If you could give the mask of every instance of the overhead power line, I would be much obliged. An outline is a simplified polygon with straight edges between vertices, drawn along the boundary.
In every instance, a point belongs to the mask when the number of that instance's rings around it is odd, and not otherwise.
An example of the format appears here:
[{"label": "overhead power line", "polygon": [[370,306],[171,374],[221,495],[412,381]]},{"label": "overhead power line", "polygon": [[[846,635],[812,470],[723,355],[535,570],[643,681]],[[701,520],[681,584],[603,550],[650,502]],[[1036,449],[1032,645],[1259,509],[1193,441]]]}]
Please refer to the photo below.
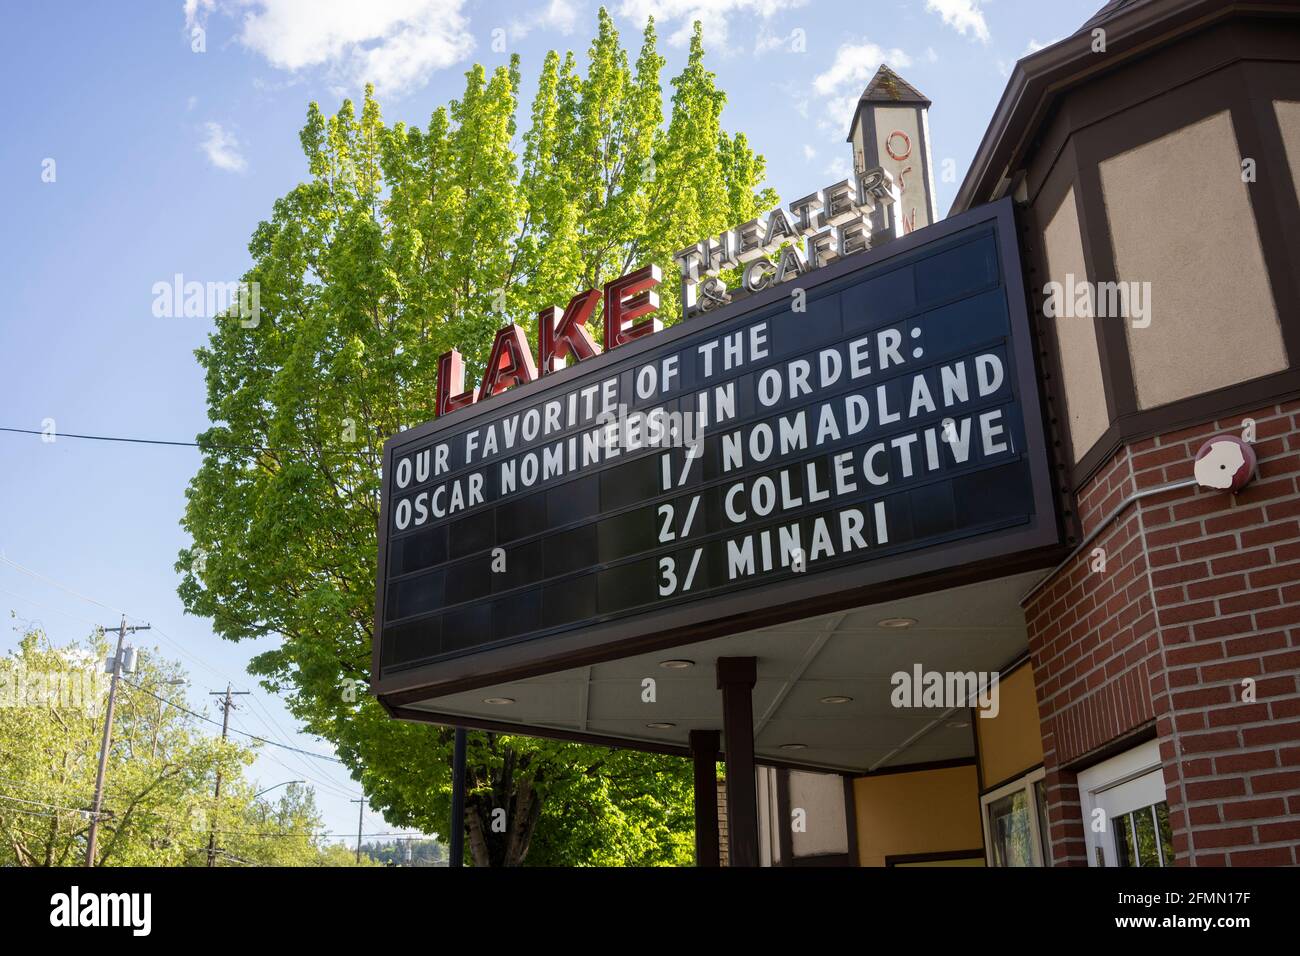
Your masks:
[{"label": "overhead power line", "polygon": [[[244,736],[259,742],[307,756],[336,763],[343,764],[341,759],[295,747],[249,733],[231,726],[230,731]],[[142,685],[129,681],[124,681],[129,685],[166,703],[194,718],[221,727],[221,722],[193,711],[181,705],[160,696]]]},{"label": "overhead power line", "polygon": [[33,801],[3,794],[0,794],[0,800],[11,801],[31,806],[35,806],[62,811],[85,814],[89,812],[86,808],[75,808],[57,805],[39,801]]},{"label": "overhead power line", "polygon": [[65,592],[79,599],[118,614],[126,614],[123,610],[104,603],[80,593],[56,581],[30,569],[0,554],[0,561],[33,578]]},{"label": "overhead power line", "polygon": [[[24,566],[0,553],[0,561],[37,580],[54,587],[80,600],[124,615],[130,619],[143,622],[141,618],[85,595],[58,581]],[[178,652],[189,660],[225,681],[230,681],[230,677],[187,649],[182,642],[170,635],[159,626],[153,624],[152,631],[168,642]],[[272,731],[284,737],[285,731],[277,725],[273,716],[267,710],[267,715]],[[100,628],[99,624],[70,615],[65,615],[77,620],[85,620],[93,627]],[[6,591],[11,595],[34,604],[38,603]],[[260,707],[264,707],[256,697],[251,697]],[[54,608],[49,608],[57,613],[67,614]]]},{"label": "overhead power line", "polygon": [[[0,432],[58,439],[72,439],[126,444],[192,448],[213,452],[292,453],[310,454],[322,449],[286,446],[252,445],[223,445],[219,443],[145,438],[46,431],[5,426],[0,426]],[[375,450],[368,447],[360,450],[355,449],[329,448],[332,453],[362,456],[375,454]]]}]

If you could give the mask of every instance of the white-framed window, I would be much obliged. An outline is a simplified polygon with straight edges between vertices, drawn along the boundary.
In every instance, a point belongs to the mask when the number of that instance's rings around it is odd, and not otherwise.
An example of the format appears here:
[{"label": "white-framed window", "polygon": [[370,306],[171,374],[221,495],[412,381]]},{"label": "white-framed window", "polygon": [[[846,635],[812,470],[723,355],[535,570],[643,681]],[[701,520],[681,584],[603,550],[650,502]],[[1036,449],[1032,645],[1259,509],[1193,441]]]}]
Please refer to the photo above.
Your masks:
[{"label": "white-framed window", "polygon": [[1044,788],[1044,770],[1040,768],[981,796],[981,812],[987,866],[1034,867],[1047,865],[1050,855],[1047,850],[1046,802]]},{"label": "white-framed window", "polygon": [[1137,866],[1150,867],[1174,865],[1174,855],[1162,765],[1157,741],[1153,740],[1079,772],[1077,778],[1090,865],[1112,867]]}]

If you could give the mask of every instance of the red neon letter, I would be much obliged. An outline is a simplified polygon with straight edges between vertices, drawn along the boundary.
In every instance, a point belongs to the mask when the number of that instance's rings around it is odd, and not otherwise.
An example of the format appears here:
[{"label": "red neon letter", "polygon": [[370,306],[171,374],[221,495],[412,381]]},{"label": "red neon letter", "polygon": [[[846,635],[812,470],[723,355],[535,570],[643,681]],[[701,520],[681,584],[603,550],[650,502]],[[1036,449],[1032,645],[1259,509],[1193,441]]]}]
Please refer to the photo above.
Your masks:
[{"label": "red neon letter", "polygon": [[478,392],[478,400],[495,395],[513,385],[531,382],[537,378],[537,371],[530,353],[525,333],[521,327],[514,323],[499,330],[494,340],[484,377]]},{"label": "red neon letter", "polygon": [[539,345],[538,350],[539,366],[543,375],[565,368],[565,358],[571,354],[577,362],[592,357],[602,352],[600,346],[595,343],[585,326],[601,294],[596,290],[589,290],[573,296],[561,314],[559,308],[552,306],[540,311],[538,315]]},{"label": "red neon letter", "polygon": [[652,264],[604,285],[604,299],[605,349],[609,350],[636,338],[659,331],[663,324],[657,319],[649,319],[633,325],[633,320],[658,310],[658,295],[652,290],[661,283],[661,272],[657,265]]},{"label": "red neon letter", "polygon": [[436,415],[440,417],[445,414],[475,402],[476,396],[472,390],[464,391],[464,368],[461,354],[454,349],[441,355],[438,361],[438,373],[436,391]]}]

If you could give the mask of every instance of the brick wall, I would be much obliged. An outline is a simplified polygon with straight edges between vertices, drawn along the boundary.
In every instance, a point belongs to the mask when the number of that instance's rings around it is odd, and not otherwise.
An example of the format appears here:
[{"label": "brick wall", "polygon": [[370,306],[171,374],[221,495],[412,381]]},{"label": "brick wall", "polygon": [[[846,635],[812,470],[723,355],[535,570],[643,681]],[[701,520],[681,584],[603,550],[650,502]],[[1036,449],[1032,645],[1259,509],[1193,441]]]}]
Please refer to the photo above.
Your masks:
[{"label": "brick wall", "polygon": [[[1098,471],[1079,495],[1079,513],[1085,534],[1097,527],[1131,493],[1192,477],[1192,461],[1203,440],[1221,433],[1241,434],[1242,418],[1255,418],[1260,476],[1239,495],[1192,488],[1153,495],[1125,508],[1090,545],[1033,595],[1025,608],[1041,718],[1053,862],[1059,865],[1086,865],[1086,846],[1075,775],[1065,767],[1085,765],[1117,742],[1153,727],[1159,739],[1177,862],[1181,865],[1269,865],[1300,863],[1300,501],[1300,402],[1294,402],[1140,441],[1122,449]],[[1254,703],[1244,699],[1247,678],[1254,683]]]}]

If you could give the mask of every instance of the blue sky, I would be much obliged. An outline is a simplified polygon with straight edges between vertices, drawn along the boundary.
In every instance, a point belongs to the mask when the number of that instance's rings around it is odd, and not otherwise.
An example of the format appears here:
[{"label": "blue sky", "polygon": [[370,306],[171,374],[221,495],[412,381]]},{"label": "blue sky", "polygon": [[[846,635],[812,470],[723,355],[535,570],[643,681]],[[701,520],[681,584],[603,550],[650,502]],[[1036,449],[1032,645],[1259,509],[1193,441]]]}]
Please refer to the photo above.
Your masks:
[{"label": "blue sky", "polygon": [[[7,224],[0,236],[0,274],[9,304],[0,325],[0,426],[39,429],[51,418],[58,432],[190,440],[207,426],[203,380],[192,354],[212,327],[209,318],[155,318],[152,287],[177,275],[203,282],[235,281],[248,266],[247,241],[274,201],[307,175],[297,136],[310,100],[331,111],[374,79],[386,121],[424,124],[435,107],[461,94],[464,70],[474,61],[493,66],[521,54],[525,105],[546,49],[586,51],[598,4],[584,0],[201,0],[107,4],[82,0],[7,7],[0,37],[0,74],[9,93],[0,157],[0,187]],[[704,21],[709,63],[729,97],[723,124],[746,135],[768,161],[769,181],[787,201],[839,177],[848,166],[847,112],[883,58],[934,102],[930,118],[935,169],[951,158],[961,179],[1017,58],[1071,33],[1102,4],[1096,0],[611,0],[610,7],[633,58],[647,13],[658,21],[665,82],[680,69],[692,19]],[[38,622],[59,643],[85,636],[89,625],[114,623],[120,610],[156,626],[145,641],[189,669],[191,706],[219,716],[206,693],[230,682],[255,694],[233,715],[232,726],[324,754],[328,745],[300,734],[279,701],[245,676],[245,663],[259,649],[218,640],[203,620],[183,615],[172,567],[186,540],[179,526],[185,486],[199,464],[196,450],[0,434],[0,554],[42,578],[0,561],[0,653],[13,647],[25,622]],[[264,749],[252,772],[263,787],[298,777],[312,781],[329,830],[355,834],[359,788],[339,766]],[[939,178],[937,208],[945,213],[959,184]],[[366,833],[393,832],[378,813],[367,812]]]}]

